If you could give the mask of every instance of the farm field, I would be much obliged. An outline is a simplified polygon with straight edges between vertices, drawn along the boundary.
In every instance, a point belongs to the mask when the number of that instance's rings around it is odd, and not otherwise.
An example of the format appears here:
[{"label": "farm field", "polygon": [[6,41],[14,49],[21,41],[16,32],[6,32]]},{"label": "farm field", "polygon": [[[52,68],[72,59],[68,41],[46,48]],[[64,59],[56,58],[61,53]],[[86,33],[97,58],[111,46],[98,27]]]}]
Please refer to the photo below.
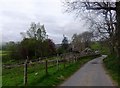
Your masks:
[{"label": "farm field", "polygon": [[2,51],[1,49],[0,54],[1,58],[2,56],[2,64],[10,64],[8,65],[12,64],[16,64],[18,61],[19,63],[19,61],[11,59],[9,55],[10,51]]},{"label": "farm field", "polygon": [[[11,51],[2,51],[1,49],[0,54],[1,58],[2,56],[2,64],[7,65],[13,65],[17,64],[24,63],[25,60],[21,59],[22,60],[15,60],[10,58],[9,53]],[[47,58],[48,60],[52,60],[56,59],[56,56]],[[34,60],[34,59],[33,58],[33,60]]]},{"label": "farm field", "polygon": [[[87,57],[83,57],[76,62],[74,63],[66,63],[66,65],[64,69],[64,65],[63,63],[59,64],[59,72],[56,65],[54,63],[54,66],[50,66],[49,64],[48,69],[48,75],[46,75],[45,70],[45,66],[43,64],[39,64],[35,63],[33,65],[29,65],[28,68],[28,86],[34,86],[32,85],[41,86],[55,86],[59,84],[63,81],[68,77],[71,75],[79,68],[85,63],[90,60],[95,58],[95,56],[93,57],[94,56],[91,56]],[[3,86],[24,86],[24,80],[23,82],[24,78],[23,80],[24,76],[24,69],[21,65],[21,67],[16,67],[9,69],[3,69],[3,74],[2,78],[3,80],[2,82]]]},{"label": "farm field", "polygon": [[10,52],[8,51],[4,51],[0,50],[0,56],[3,56],[8,54]]}]

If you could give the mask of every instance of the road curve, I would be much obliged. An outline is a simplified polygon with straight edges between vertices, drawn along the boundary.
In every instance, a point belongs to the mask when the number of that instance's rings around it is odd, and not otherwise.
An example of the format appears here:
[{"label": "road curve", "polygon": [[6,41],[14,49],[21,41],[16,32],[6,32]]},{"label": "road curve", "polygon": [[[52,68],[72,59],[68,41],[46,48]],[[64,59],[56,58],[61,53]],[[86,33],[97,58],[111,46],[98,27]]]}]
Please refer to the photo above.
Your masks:
[{"label": "road curve", "polygon": [[103,67],[102,62],[102,61],[105,56],[104,54],[103,56],[102,56],[98,58],[96,58],[92,60],[87,63],[74,74],[59,86],[114,86],[111,79],[110,78],[106,73]]}]

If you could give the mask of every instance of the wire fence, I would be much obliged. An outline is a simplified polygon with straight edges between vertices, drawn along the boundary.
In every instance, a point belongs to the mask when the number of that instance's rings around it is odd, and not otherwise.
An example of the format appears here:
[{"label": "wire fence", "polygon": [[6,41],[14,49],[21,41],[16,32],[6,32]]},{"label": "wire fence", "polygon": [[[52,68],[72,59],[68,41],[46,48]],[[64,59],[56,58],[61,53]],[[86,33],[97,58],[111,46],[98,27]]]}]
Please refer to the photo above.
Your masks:
[{"label": "wire fence", "polygon": [[76,54],[71,53],[65,54],[58,56],[58,54],[54,60],[50,60],[46,58],[43,59],[29,60],[29,58],[26,59],[25,62],[20,64],[20,63],[15,65],[3,66],[3,85],[9,85],[13,86],[14,85],[19,86],[17,85],[21,86],[25,86],[35,84],[33,81],[34,80],[39,80],[39,82],[42,80],[45,75],[54,74],[54,73],[66,68],[68,66],[74,63],[75,63],[83,57],[88,56],[99,55],[94,53],[93,53],[85,55]]}]

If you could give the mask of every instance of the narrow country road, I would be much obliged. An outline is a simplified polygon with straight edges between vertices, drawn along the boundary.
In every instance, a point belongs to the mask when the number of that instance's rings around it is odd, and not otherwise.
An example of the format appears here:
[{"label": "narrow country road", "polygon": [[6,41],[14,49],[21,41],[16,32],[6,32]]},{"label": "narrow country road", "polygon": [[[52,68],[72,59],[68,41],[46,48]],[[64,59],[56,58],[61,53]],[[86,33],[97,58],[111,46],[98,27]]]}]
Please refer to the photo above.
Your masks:
[{"label": "narrow country road", "polygon": [[106,73],[106,72],[103,67],[102,62],[102,61],[105,56],[104,54],[103,56],[102,56],[98,58],[96,58],[92,60],[87,63],[80,69],[74,74],[69,78],[62,84],[59,86],[114,86],[111,79],[110,78]]}]

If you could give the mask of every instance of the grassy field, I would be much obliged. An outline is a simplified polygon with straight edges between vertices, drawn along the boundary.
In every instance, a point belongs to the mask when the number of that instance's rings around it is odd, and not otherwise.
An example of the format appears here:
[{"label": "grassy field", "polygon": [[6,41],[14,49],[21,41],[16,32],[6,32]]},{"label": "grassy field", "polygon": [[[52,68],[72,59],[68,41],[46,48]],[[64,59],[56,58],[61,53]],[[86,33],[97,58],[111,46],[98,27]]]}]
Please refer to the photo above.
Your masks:
[{"label": "grassy field", "polygon": [[0,56],[2,56],[2,50],[0,50]]},{"label": "grassy field", "polygon": [[[11,59],[9,55],[9,52],[11,51],[0,51],[0,55],[2,58],[2,63],[6,65],[10,65],[22,63],[26,60],[21,59],[19,60]],[[56,56],[52,57],[46,58],[50,60],[56,59]]]},{"label": "grassy field", "polygon": [[0,51],[0,55],[2,58],[2,64],[15,64],[17,62],[19,61],[16,61],[10,58],[9,53],[11,51]]},{"label": "grassy field", "polygon": [[120,88],[120,64],[119,60],[120,58],[116,58],[115,56],[109,55],[105,60],[104,58],[104,63],[106,68],[113,79],[119,86]]},{"label": "grassy field", "polygon": [[4,64],[9,63],[9,65],[11,61],[9,56],[7,55],[9,55],[9,51],[4,51],[0,50],[0,57],[2,58],[2,62],[3,64],[6,63]]},{"label": "grassy field", "polygon": [[[62,64],[59,65],[59,71],[58,71],[56,66],[50,67],[48,69],[48,75],[45,75],[45,72],[44,65],[38,64],[33,64],[33,65],[28,67],[28,86],[55,86],[61,83],[62,82],[71,75],[79,68],[85,63],[92,59],[96,57],[97,56],[92,57],[91,56],[87,57],[80,58],[80,60],[79,60],[75,63],[66,63],[66,67],[64,69],[64,65]],[[3,83],[2,81],[3,86],[24,86],[23,81],[24,68],[22,67],[14,67],[16,68],[7,69],[3,69],[3,77],[2,75]]]},{"label": "grassy field", "polygon": [[8,51],[4,51],[0,50],[0,56],[3,56],[8,54],[10,52]]},{"label": "grassy field", "polygon": [[2,54],[2,50],[0,50],[0,57]]}]

